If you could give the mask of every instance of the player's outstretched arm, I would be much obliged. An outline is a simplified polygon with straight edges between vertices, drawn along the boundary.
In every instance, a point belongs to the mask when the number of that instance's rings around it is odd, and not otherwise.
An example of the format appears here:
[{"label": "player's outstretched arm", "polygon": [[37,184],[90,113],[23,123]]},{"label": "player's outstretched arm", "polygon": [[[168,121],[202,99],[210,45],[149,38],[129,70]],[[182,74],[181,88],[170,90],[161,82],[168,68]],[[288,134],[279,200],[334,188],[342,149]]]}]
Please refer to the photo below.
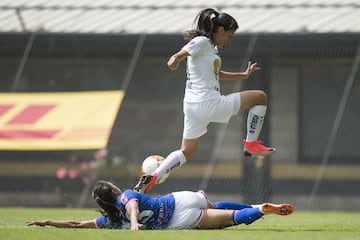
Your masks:
[{"label": "player's outstretched arm", "polygon": [[219,73],[219,76],[220,80],[240,80],[249,78],[249,77],[253,72],[261,70],[259,69],[261,68],[257,66],[257,63],[253,63],[249,61],[248,64],[247,69],[243,72],[230,72],[222,71],[222,69]]},{"label": "player's outstretched arm", "polygon": [[33,220],[31,221],[26,221],[26,226],[33,226],[31,225],[40,226],[51,226],[59,228],[96,228],[96,226],[94,220],[77,221],[71,220]]}]

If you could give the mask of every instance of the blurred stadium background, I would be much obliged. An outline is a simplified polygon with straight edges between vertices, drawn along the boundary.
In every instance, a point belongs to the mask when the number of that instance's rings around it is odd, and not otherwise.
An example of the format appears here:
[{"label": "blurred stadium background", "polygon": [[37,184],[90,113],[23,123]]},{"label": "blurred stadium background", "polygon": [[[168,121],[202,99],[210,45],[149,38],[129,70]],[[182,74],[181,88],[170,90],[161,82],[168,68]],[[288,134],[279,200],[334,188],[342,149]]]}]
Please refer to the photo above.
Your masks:
[{"label": "blurred stadium background", "polygon": [[[242,140],[245,135],[245,113],[232,118],[228,125],[214,124],[210,126],[194,159],[172,174],[168,181],[154,188],[153,195],[172,191],[205,189],[213,200],[226,199],[252,203],[267,201],[279,202],[290,201],[300,210],[335,210],[348,211],[360,209],[360,147],[355,146],[360,143],[359,123],[360,119],[360,4],[358,0],[299,0],[225,1],[203,0],[194,1],[158,0],[120,0],[116,1],[104,0],[52,0],[1,0],[0,5],[0,94],[44,93],[124,90],[125,96],[117,112],[108,143],[104,148],[95,149],[32,150],[16,149],[18,139],[6,139],[2,133],[0,147],[0,206],[29,206],[84,207],[93,206],[90,195],[92,184],[97,179],[111,180],[123,188],[131,188],[137,181],[141,162],[147,155],[158,154],[165,156],[180,146],[182,131],[182,102],[185,78],[185,64],[176,72],[169,71],[166,66],[167,58],[184,45],[182,32],[191,28],[193,19],[202,8],[211,7],[234,16],[240,25],[231,45],[221,49],[224,69],[237,71],[243,69],[249,59],[257,62],[263,69],[248,80],[234,83],[222,83],[223,94],[246,89],[262,89],[269,94],[268,112],[261,138],[278,149],[272,157],[264,159],[247,159],[242,154]],[[9,124],[3,96],[0,100],[0,121],[3,131]],[[62,113],[71,121],[74,110]],[[16,146],[10,149],[3,145],[6,141]]]}]

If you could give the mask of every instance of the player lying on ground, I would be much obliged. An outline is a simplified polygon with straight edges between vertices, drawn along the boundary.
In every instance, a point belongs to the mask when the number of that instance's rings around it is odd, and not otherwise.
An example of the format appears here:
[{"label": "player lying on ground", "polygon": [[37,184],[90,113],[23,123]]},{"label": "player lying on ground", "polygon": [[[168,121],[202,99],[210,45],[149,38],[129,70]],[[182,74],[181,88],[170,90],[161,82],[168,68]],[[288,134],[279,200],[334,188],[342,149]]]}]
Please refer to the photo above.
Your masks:
[{"label": "player lying on ground", "polygon": [[98,181],[94,187],[93,192],[93,197],[97,204],[102,215],[95,219],[82,221],[64,220],[43,220],[27,221],[25,225],[51,226],[63,228],[104,228],[137,230],[142,229],[219,229],[241,224],[250,224],[267,214],[289,215],[294,212],[294,207],[290,204],[283,204],[277,205],[269,203],[265,203],[258,205],[250,205],[239,203],[224,201],[211,203],[208,199],[206,193],[202,191],[194,192],[189,191],[175,192],[165,195],[157,197],[153,197],[128,189],[123,192],[112,183],[105,181]]}]

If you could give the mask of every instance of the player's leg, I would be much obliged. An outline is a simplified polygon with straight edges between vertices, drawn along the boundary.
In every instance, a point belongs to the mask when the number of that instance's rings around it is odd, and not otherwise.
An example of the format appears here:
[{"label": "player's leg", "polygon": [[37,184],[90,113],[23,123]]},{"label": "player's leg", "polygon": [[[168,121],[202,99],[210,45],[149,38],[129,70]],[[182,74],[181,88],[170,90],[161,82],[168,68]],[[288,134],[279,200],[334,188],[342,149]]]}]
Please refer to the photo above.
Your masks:
[{"label": "player's leg", "polygon": [[234,210],[230,210],[210,209],[205,209],[202,217],[197,227],[197,228],[202,229],[219,229],[227,227],[234,225],[233,220],[233,214]]},{"label": "player's leg", "polygon": [[293,205],[286,203],[280,204],[264,203],[256,207],[246,208],[239,210],[233,210],[211,209],[206,209],[202,218],[197,228],[204,229],[214,229],[223,228],[235,225],[244,224],[248,225],[259,219],[264,215],[271,214],[275,214],[285,216],[290,214],[295,211]]},{"label": "player's leg", "polygon": [[181,149],[170,154],[159,167],[158,167],[153,175],[153,178],[160,177],[176,169],[192,158],[196,153],[199,147],[201,138],[207,131],[207,127],[210,122],[220,122],[225,123],[240,110],[240,98],[238,93],[234,93],[226,96],[221,96],[217,99],[201,103],[191,104],[184,103],[184,128]]},{"label": "player's leg", "polygon": [[237,210],[241,210],[247,208],[260,208],[260,209],[264,214],[271,213],[275,213],[279,215],[286,215],[290,214],[294,211],[294,207],[290,204],[286,203],[280,204],[266,203],[254,205],[250,205],[242,203],[227,201],[221,201],[217,202],[210,202],[209,207],[209,208],[220,209]]},{"label": "player's leg", "polygon": [[247,204],[234,202],[228,201],[220,201],[218,202],[214,202],[213,205],[215,209],[223,209],[236,210],[240,210],[246,208],[252,208],[252,206]]},{"label": "player's leg", "polygon": [[155,173],[157,176],[159,178],[168,173],[182,166],[186,161],[191,159],[196,152],[199,146],[201,138],[199,136],[198,138],[192,139],[183,139],[182,142],[181,150],[178,150],[171,153],[167,156],[160,166],[156,169]]},{"label": "player's leg", "polygon": [[187,160],[191,158],[196,152],[200,143],[200,137],[193,139],[183,139],[182,146],[181,150],[177,150],[169,154],[155,171],[155,172],[150,175],[144,176],[140,179],[138,183],[134,188],[134,190],[141,192],[147,193],[153,188],[157,181],[159,179],[166,174],[171,172],[185,164]]},{"label": "player's leg", "polygon": [[244,153],[246,156],[259,155],[267,155],[273,153],[277,149],[270,147],[268,147],[262,144],[258,139],[260,133],[263,125],[264,118],[266,113],[267,105],[267,95],[263,91],[259,90],[250,90],[246,91],[240,92],[241,104],[240,111],[243,111],[249,109],[247,120],[247,134],[246,139],[243,144],[244,144]]},{"label": "player's leg", "polygon": [[153,174],[143,177],[136,186],[136,188],[141,185],[142,192],[146,192],[150,191],[155,184],[157,179],[174,170],[182,166],[188,160],[190,160],[197,151],[200,143],[201,137],[203,135],[207,132],[207,127],[209,123],[206,108],[201,104],[188,104],[184,103],[184,123],[183,138],[180,151],[179,149],[169,154]]},{"label": "player's leg", "polygon": [[260,208],[247,208],[240,210],[233,210],[211,209],[206,209],[202,218],[198,226],[199,229],[219,229],[241,224],[250,224],[262,217],[263,215],[259,209]]}]

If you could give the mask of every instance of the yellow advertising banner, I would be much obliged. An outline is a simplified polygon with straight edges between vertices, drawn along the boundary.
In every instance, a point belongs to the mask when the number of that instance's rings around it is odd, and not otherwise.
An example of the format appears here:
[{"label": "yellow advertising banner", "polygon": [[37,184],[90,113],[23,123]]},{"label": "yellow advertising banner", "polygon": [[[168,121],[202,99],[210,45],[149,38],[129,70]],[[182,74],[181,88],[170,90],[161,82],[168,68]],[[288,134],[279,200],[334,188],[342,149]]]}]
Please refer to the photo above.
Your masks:
[{"label": "yellow advertising banner", "polygon": [[106,147],[114,122],[124,95],[124,91],[95,91],[91,92],[74,92],[40,93],[0,93],[0,150],[73,150],[100,149]]}]

